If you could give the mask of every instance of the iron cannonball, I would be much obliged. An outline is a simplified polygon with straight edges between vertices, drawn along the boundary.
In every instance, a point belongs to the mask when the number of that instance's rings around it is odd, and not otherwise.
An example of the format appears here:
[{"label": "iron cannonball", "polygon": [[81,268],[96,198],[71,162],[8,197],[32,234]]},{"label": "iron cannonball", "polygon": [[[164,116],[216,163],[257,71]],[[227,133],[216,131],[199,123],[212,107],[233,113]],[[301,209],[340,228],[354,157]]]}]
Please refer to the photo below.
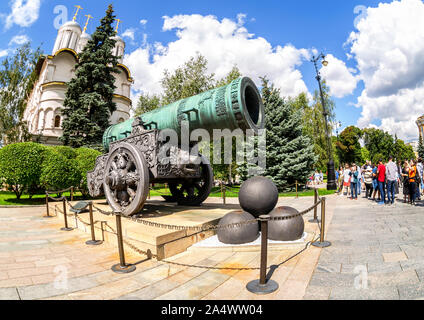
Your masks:
[{"label": "iron cannonball", "polygon": [[[268,226],[268,238],[272,240],[281,241],[293,241],[301,239],[304,233],[304,221],[302,216],[297,216],[297,217],[285,220],[273,220],[269,221]],[[283,206],[277,208],[270,213],[271,218],[278,217],[283,217],[294,216],[300,212],[295,209],[291,207]]]},{"label": "iron cannonball", "polygon": [[[259,227],[258,223],[253,223],[235,227],[231,227],[219,229],[217,231],[218,240],[225,244],[244,244],[252,242],[256,240],[259,236]],[[234,211],[229,213],[222,218],[219,223],[219,226],[231,224],[235,223],[239,223],[255,219],[254,216],[246,212],[239,210],[241,211]]]},{"label": "iron cannonball", "polygon": [[279,195],[278,190],[275,184],[269,179],[264,177],[258,176],[259,177],[254,177],[244,182],[241,187],[239,193],[239,201],[240,205],[243,209],[251,214],[256,217],[267,214],[273,210],[277,204]]}]

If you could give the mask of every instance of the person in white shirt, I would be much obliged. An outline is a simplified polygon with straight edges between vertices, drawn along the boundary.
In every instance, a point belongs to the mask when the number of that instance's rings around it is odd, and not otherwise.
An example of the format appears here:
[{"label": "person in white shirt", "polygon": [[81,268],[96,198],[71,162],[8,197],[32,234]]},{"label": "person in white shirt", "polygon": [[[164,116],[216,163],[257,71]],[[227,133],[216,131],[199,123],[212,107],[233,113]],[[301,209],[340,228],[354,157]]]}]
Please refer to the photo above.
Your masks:
[{"label": "person in white shirt", "polygon": [[[348,163],[347,165],[346,163],[345,168],[345,169],[343,173],[344,177],[343,184],[343,194],[345,194],[348,196],[349,196],[350,184],[350,173],[351,171]],[[346,193],[344,192],[346,189]]]}]

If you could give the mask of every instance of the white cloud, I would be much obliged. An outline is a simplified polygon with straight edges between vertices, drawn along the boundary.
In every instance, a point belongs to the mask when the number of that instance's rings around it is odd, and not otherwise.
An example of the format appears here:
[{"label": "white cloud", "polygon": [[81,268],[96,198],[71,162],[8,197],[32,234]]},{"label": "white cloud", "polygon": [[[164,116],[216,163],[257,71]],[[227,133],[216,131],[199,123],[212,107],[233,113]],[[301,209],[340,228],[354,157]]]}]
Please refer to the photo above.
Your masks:
[{"label": "white cloud", "polygon": [[329,63],[327,67],[322,67],[320,71],[323,77],[327,83],[330,88],[330,94],[337,98],[341,98],[347,95],[352,94],[356,87],[358,79],[351,74],[356,72],[356,70],[348,69],[345,62],[336,58],[331,54],[326,55],[326,59]]},{"label": "white cloud", "polygon": [[6,18],[5,26],[6,30],[11,28],[15,24],[22,27],[27,27],[31,26],[34,22],[38,20],[39,15],[39,11],[41,3],[41,0],[13,0],[10,2],[12,11]]},{"label": "white cloud", "polygon": [[147,24],[148,20],[144,19],[142,19],[141,21],[140,19],[140,24],[144,26],[145,25]]},{"label": "white cloud", "polygon": [[2,58],[8,55],[8,50],[0,50],[0,58]]},{"label": "white cloud", "polygon": [[125,38],[125,37],[131,39],[131,41],[134,41],[135,37],[135,31],[137,31],[133,28],[128,28],[130,29],[126,29],[124,33],[123,32],[122,37]]},{"label": "white cloud", "polygon": [[424,35],[422,31],[424,27],[424,3],[420,0],[403,0],[385,4],[381,4],[376,8],[368,8],[366,17],[360,20],[357,26],[358,31],[351,33],[348,42],[351,46],[351,53],[357,61],[357,67],[360,72],[359,76],[364,83],[364,89],[357,102],[363,109],[358,125],[362,127],[368,126],[377,120],[381,120],[381,128],[392,133],[397,133],[399,137],[406,139],[417,138],[418,132],[415,123],[416,118],[424,113]]},{"label": "white cloud", "polygon": [[15,45],[13,44],[19,45],[23,45],[25,43],[30,41],[30,39],[25,35],[16,35],[10,40],[9,45],[10,46]]},{"label": "white cloud", "polygon": [[163,76],[163,71],[166,69],[172,72],[191,57],[199,53],[205,56],[208,61],[208,72],[215,73],[217,79],[224,77],[236,64],[243,75],[251,77],[256,83],[260,84],[259,76],[267,76],[281,91],[283,95],[293,96],[308,91],[298,67],[302,64],[304,59],[310,56],[307,49],[298,49],[291,45],[273,47],[266,39],[249,34],[243,23],[245,16],[239,14],[236,21],[225,18],[220,21],[213,15],[205,16],[194,14],[192,15],[177,15],[172,17],[164,16],[163,31],[172,31],[176,33],[177,39],[167,44],[157,43],[148,43],[125,56],[125,62],[130,68],[136,80],[134,87],[135,91],[140,92],[157,93],[161,91],[160,81]]}]

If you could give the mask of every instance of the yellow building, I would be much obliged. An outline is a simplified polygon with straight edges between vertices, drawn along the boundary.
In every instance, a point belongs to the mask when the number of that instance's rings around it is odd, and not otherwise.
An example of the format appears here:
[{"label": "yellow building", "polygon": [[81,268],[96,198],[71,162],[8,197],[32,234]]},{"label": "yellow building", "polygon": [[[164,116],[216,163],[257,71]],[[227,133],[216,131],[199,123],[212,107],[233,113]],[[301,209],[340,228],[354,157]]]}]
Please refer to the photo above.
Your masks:
[{"label": "yellow building", "polygon": [[420,137],[424,139],[424,115],[420,117],[419,117],[416,122],[416,123],[418,127]]}]

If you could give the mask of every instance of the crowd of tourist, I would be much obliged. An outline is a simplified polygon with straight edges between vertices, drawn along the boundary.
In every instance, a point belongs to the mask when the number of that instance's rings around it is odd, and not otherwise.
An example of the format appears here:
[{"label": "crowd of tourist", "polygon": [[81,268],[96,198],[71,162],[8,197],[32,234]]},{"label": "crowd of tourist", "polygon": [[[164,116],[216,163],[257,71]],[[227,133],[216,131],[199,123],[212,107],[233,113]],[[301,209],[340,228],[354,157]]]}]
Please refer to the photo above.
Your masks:
[{"label": "crowd of tourist", "polygon": [[346,196],[350,199],[355,200],[364,192],[364,197],[370,200],[377,201],[379,205],[394,205],[396,196],[403,193],[403,202],[415,205],[417,200],[421,200],[421,195],[423,195],[424,189],[423,175],[424,167],[422,159],[399,162],[395,162],[391,156],[386,164],[381,160],[374,164],[368,161],[362,166],[355,164],[346,164],[340,168],[336,175],[338,186],[338,192],[340,196]]}]

